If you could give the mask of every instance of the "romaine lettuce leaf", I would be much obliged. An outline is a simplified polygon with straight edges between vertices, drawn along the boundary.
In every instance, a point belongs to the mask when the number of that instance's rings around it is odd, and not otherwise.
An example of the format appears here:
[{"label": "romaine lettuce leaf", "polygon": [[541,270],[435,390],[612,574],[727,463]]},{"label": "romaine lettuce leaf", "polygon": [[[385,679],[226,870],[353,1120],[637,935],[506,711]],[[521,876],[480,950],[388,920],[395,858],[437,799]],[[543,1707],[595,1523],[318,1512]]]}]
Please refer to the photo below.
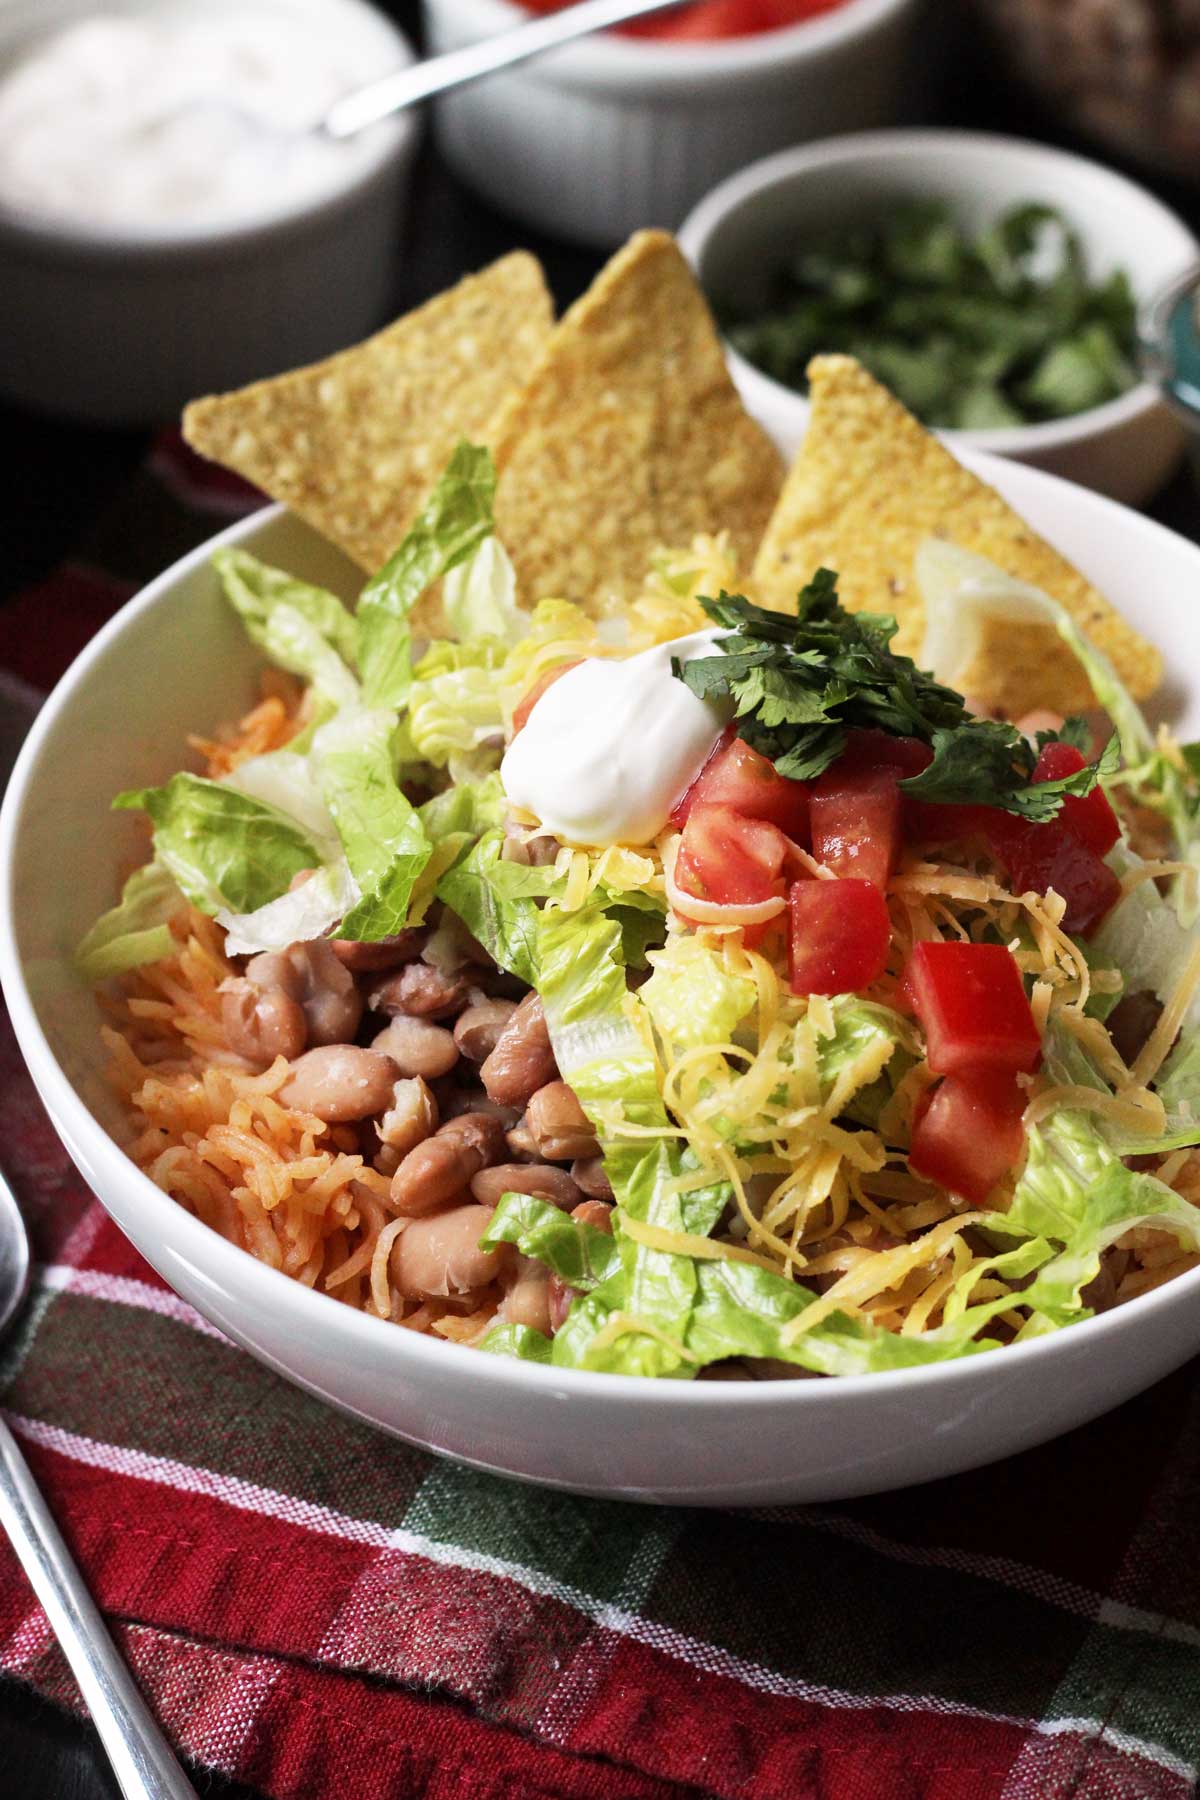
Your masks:
[{"label": "romaine lettuce leaf", "polygon": [[369,707],[400,707],[407,697],[413,676],[409,619],[417,603],[431,583],[465,561],[491,533],[496,474],[490,451],[463,442],[458,445],[426,506],[395,553],[363,589],[357,608],[357,660],[363,686],[363,701]]},{"label": "romaine lettuce leaf", "polygon": [[495,535],[487,535],[469,557],[446,576],[443,591],[443,608],[450,630],[455,638],[467,642],[483,638],[493,639],[511,647],[525,637],[530,625],[530,615],[516,604],[516,573],[504,547]]},{"label": "romaine lettuce leaf", "polygon": [[176,946],[168,923],[185,903],[173,875],[161,864],[153,861],[134,871],[126,881],[119,903],[101,916],[79,943],[74,958],[78,973],[89,983],[101,982],[131,969],[172,955]]},{"label": "romaine lettuce leaf", "polygon": [[260,952],[284,949],[295,942],[309,942],[328,934],[356,905],[361,895],[343,855],[322,866],[308,880],[259,908],[238,914],[222,908],[215,917],[227,932],[225,948],[229,955],[253,955]]},{"label": "romaine lettuce leaf", "polygon": [[480,781],[455,784],[424,803],[418,810],[429,841],[436,845],[451,837],[476,839],[488,831],[503,825],[506,813],[506,802],[498,774],[494,773]]},{"label": "romaine lettuce leaf", "polygon": [[370,710],[346,708],[320,729],[314,738],[312,756],[321,793],[335,824],[360,898],[341,923],[340,935],[357,941],[374,941],[403,929],[414,885],[432,851],[419,815],[396,783],[392,747],[395,717],[387,708]]},{"label": "romaine lettuce leaf", "polygon": [[[1163,1131],[1157,1133],[1149,1128],[1140,1131],[1101,1114],[1093,1115],[1093,1131],[1115,1156],[1124,1157],[1163,1153],[1200,1143],[1200,1053],[1186,1055],[1187,1046],[1181,1045],[1184,1055],[1171,1058],[1154,1087],[1166,1113]],[[1046,1070],[1056,1083],[1091,1088],[1109,1095],[1113,1090],[1084,1046],[1052,1016],[1042,1037]]]},{"label": "romaine lettuce leaf", "polygon": [[144,810],[153,821],[156,858],[174,877],[183,893],[201,910],[215,915],[223,908],[248,913],[284,894],[295,875],[320,863],[320,854],[308,835],[285,814],[229,786],[187,773],[178,773],[163,787],[125,791],[112,802],[114,809]]},{"label": "romaine lettuce leaf", "polygon": [[662,949],[651,953],[653,973],[638,991],[638,1001],[645,1008],[669,1062],[690,1049],[727,1043],[755,1004],[758,992],[753,981],[727,973],[722,958],[690,933],[673,935]]},{"label": "romaine lettuce leaf", "polygon": [[539,913],[535,900],[528,898],[504,899],[493,883],[492,874],[501,864],[504,835],[503,827],[488,830],[471,849],[447,870],[437,882],[436,893],[486,949],[498,966],[533,986],[536,980],[537,929]]},{"label": "romaine lettuce leaf", "polygon": [[359,685],[352,671],[357,637],[354,618],[333,594],[263,563],[245,551],[230,547],[217,551],[212,559],[226,596],[239,615],[248,634],[275,664],[312,682],[316,692],[338,706],[356,701]]},{"label": "romaine lettuce leaf", "polygon": [[552,1204],[533,1196],[513,1193],[503,1195],[480,1242],[485,1248],[510,1243],[524,1255],[537,1259],[571,1287],[581,1290],[591,1290],[619,1271],[621,1261],[619,1248],[611,1235],[574,1218]]}]

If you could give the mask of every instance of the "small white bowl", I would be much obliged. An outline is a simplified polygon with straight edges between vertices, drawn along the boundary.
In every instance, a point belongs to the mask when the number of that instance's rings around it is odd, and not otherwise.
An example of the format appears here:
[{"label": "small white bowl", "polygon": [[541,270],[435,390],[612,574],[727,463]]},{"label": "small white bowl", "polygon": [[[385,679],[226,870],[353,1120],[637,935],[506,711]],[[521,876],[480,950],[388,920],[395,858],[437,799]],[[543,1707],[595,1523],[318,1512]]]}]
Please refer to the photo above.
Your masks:
[{"label": "small white bowl", "polygon": [[[99,1036],[100,1014],[71,968],[72,947],[118,890],[121,872],[144,845],[131,814],[108,812],[115,791],[163,779],[179,765],[184,730],[205,728],[253,696],[259,659],[218,590],[207,544],[184,558],[130,602],[90,644],[45,703],[16,765],[0,815],[0,978],[22,1050],[59,1136],[117,1224],[173,1288],[222,1331],[290,1381],[407,1441],[496,1472],[572,1490],[683,1504],[757,1505],[842,1498],[941,1477],[1035,1445],[1122,1403],[1200,1350],[1200,1271],[1193,1271],[1099,1318],[1042,1338],[947,1364],[864,1377],[748,1384],[691,1384],[541,1368],[418,1335],[364,1315],[283,1275],[226,1241],[154,1187],[113,1141],[120,1122]],[[1176,687],[1164,700],[1179,732],[1200,737],[1200,547],[1099,496],[1015,464],[974,454],[967,460],[1107,592],[1132,624],[1171,648]],[[350,597],[362,581],[342,558],[293,517],[277,507],[236,525],[220,537]]]},{"label": "small white bowl", "polygon": [[[801,232],[880,211],[889,200],[918,196],[946,200],[967,229],[982,228],[1015,203],[1040,200],[1059,208],[1080,236],[1091,275],[1099,280],[1124,267],[1141,308],[1195,262],[1200,251],[1195,236],[1175,214],[1135,183],[1099,164],[1040,144],[984,134],[932,130],[864,133],[784,152],[756,163],[722,183],[695,207],[680,231],[680,241],[711,301],[752,305],[762,298],[771,272]],[[944,432],[948,445],[990,451],[1056,473],[1132,505],[1145,500],[1162,484],[1181,454],[1185,433],[1154,387],[1143,381],[1121,397],[1068,419],[1001,430]],[[808,400],[754,367],[730,347],[726,354],[742,396],[792,456],[804,435],[808,416]]]},{"label": "small white bowl", "polygon": [[[188,399],[317,359],[360,338],[382,322],[390,300],[394,248],[418,130],[407,115],[374,128],[310,195],[230,223],[183,223],[137,230],[67,222],[0,204],[0,391],[6,398],[58,415],[105,425],[152,424],[175,416]],[[319,24],[355,53],[367,79],[413,60],[411,46],[389,21],[365,0],[255,0],[255,9]],[[92,0],[7,0],[0,7],[0,71],[39,38],[96,10]],[[109,0],[109,11],[150,11],[157,0]]]},{"label": "small white bowl", "polygon": [[[904,51],[917,0],[849,0],[832,11],[783,30],[712,42],[674,43],[609,34],[588,39],[438,101],[434,113],[439,149],[462,178],[507,212],[553,234],[602,247],[615,245],[641,226],[675,227],[711,184],[765,152],[842,130],[889,123],[899,115],[907,78]],[[423,0],[430,49],[441,52],[494,35],[529,17],[513,0]]]}]

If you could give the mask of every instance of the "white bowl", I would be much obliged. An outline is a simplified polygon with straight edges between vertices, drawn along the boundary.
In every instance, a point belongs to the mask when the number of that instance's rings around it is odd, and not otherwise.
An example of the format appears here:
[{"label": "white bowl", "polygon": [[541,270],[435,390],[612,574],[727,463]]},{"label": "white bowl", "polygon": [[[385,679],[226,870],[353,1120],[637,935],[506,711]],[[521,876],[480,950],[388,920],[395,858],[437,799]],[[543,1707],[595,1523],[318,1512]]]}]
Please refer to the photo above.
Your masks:
[{"label": "white bowl", "polygon": [[[1194,1271],[1115,1311],[1052,1336],[945,1365],[867,1377],[759,1384],[692,1384],[543,1369],[419,1336],[359,1313],[272,1270],[218,1236],[162,1193],[129,1162],[105,1129],[117,1124],[93,1002],[71,970],[71,948],[117,891],[120,871],[144,844],[132,816],[107,811],[118,789],[163,779],[178,766],[185,732],[208,727],[253,695],[258,658],[223,599],[208,562],[215,543],[234,543],[351,597],[361,578],[308,528],[278,508],[243,521],[177,563],[125,607],[82,654],[43,707],[15,768],[0,817],[0,977],[22,1049],[55,1127],[83,1175],[121,1228],[168,1283],[210,1321],[287,1379],[407,1441],[496,1472],[574,1490],[662,1502],[753,1505],[839,1498],[936,1478],[1021,1450],[1076,1426],[1135,1394],[1200,1350],[1200,1271]],[[1132,623],[1171,648],[1173,667],[1192,687],[1165,695],[1166,712],[1188,736],[1200,736],[1200,548],[1118,505],[1038,472],[978,455],[967,459],[1109,593]]]},{"label": "white bowl", "polygon": [[[366,336],[386,315],[393,282],[393,255],[418,128],[407,115],[374,128],[310,195],[228,224],[183,224],[140,230],[71,223],[0,205],[0,392],[9,399],[62,416],[106,425],[149,424],[175,417],[189,398],[309,362]],[[327,29],[361,61],[366,79],[413,60],[410,46],[390,22],[365,0],[255,0],[255,9],[313,22]],[[6,0],[0,7],[0,69],[44,34],[95,11],[93,0]],[[108,0],[107,11],[149,11],[158,0]]]},{"label": "white bowl", "polygon": [[[608,248],[642,226],[676,227],[701,194],[724,176],[766,152],[838,131],[888,123],[899,116],[906,89],[905,47],[917,0],[846,0],[842,7],[793,27],[734,40],[679,44],[613,35],[591,38],[440,100],[434,109],[438,147],[461,177],[506,211],[555,235]],[[511,0],[423,0],[430,50],[449,50],[511,28],[529,15]]]},{"label": "white bowl", "polygon": [[[740,171],[699,202],[680,230],[680,242],[712,301],[752,306],[763,298],[771,271],[801,231],[880,211],[889,198],[930,197],[947,201],[968,229],[984,227],[1012,205],[1036,199],[1060,208],[1079,234],[1092,276],[1100,279],[1124,267],[1141,308],[1200,257],[1198,239],[1174,213],[1129,179],[1096,163],[1040,144],[992,135],[935,130],[866,133],[779,153]],[[1170,473],[1183,448],[1185,433],[1152,385],[1143,382],[1111,402],[1064,420],[994,431],[949,431],[941,434],[951,447],[991,451],[1058,474],[1133,505],[1149,497]],[[808,401],[728,349],[730,368],[746,402],[792,456],[804,435]]]}]

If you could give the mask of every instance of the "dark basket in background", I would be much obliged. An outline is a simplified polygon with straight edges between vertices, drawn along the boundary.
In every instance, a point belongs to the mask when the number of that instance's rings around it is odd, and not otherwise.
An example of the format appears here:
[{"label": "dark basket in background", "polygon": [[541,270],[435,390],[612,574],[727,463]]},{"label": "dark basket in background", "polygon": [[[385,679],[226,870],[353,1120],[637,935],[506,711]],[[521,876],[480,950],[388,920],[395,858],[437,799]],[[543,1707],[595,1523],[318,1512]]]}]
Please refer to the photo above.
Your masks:
[{"label": "dark basket in background", "polygon": [[990,33],[1016,73],[1071,126],[1125,156],[1200,183],[1200,0],[975,0]]}]

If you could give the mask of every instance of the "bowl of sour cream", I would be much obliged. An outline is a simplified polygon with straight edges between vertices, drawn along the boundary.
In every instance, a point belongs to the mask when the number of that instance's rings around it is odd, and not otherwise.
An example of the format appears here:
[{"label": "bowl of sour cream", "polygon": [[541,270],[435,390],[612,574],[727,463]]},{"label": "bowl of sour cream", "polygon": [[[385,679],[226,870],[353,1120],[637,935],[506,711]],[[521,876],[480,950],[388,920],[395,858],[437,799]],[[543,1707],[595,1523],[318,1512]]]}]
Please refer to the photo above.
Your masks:
[{"label": "bowl of sour cream", "polygon": [[142,424],[172,417],[188,398],[316,359],[368,333],[387,313],[401,213],[417,133],[411,118],[390,119],[343,143],[322,137],[311,126],[340,94],[412,60],[412,49],[391,23],[364,0],[5,0],[0,19],[0,393],[38,409],[102,424]]}]

